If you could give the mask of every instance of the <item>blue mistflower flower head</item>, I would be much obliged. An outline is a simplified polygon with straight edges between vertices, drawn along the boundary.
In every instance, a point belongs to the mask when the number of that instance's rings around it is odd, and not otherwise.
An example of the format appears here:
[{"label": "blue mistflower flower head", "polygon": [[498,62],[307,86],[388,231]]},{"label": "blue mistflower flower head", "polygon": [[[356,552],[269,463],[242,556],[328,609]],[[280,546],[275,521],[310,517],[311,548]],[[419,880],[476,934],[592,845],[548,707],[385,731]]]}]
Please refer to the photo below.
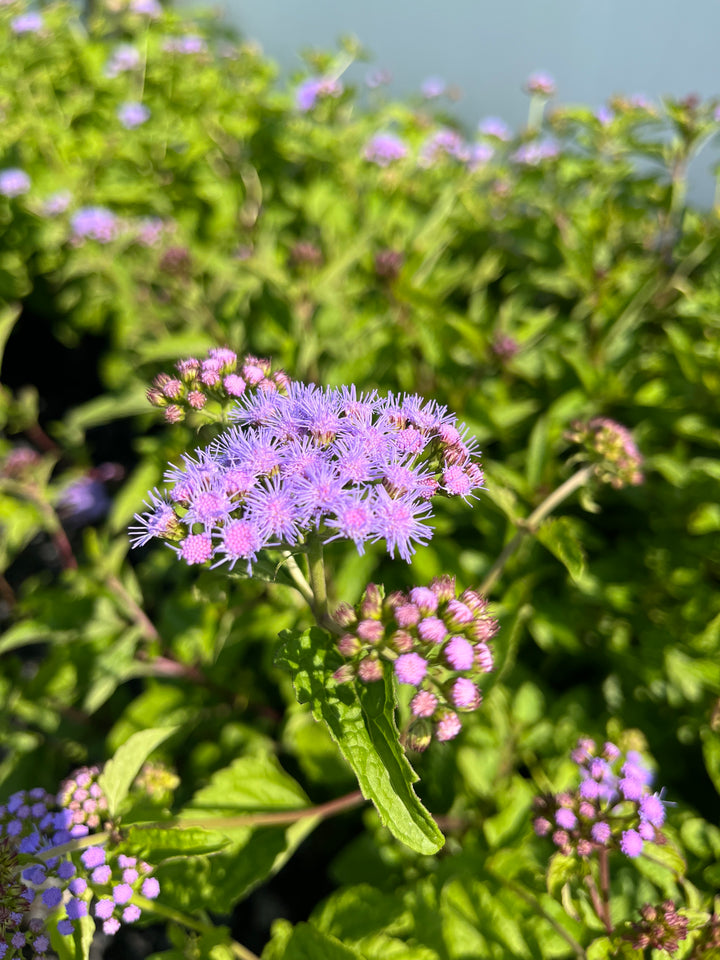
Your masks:
[{"label": "blue mistflower flower head", "polygon": [[405,158],[408,152],[407,147],[403,140],[396,135],[389,133],[378,133],[369,140],[364,149],[363,154],[365,159],[380,166],[385,167],[395,161]]},{"label": "blue mistflower flower head", "polygon": [[441,495],[470,498],[484,482],[477,458],[476,441],[446,408],[416,395],[363,394],[353,386],[332,389],[292,382],[280,389],[248,389],[229,413],[236,424],[219,435],[208,447],[183,455],[181,464],[170,466],[164,478],[171,484],[166,494],[151,491],[146,511],[138,514],[130,535],[134,546],[144,545],[154,538],[165,540],[187,564],[245,564],[249,574],[262,548],[286,548],[302,544],[310,537],[320,537],[323,542],[350,539],[362,555],[367,543],[384,542],[389,553],[410,562],[415,549],[431,539],[432,496]]},{"label": "blue mistflower flower head", "polygon": [[31,182],[30,178],[26,172],[18,168],[7,168],[0,171],[0,194],[9,198],[13,198],[26,193],[30,190]]}]

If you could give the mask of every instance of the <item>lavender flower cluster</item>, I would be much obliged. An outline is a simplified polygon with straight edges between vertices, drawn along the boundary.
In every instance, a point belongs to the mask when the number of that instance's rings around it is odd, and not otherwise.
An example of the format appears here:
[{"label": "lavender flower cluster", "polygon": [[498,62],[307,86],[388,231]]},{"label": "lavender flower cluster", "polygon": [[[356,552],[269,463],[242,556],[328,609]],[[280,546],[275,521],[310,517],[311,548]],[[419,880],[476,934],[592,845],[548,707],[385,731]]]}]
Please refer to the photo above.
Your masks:
[{"label": "lavender flower cluster", "polygon": [[176,366],[176,375],[161,373],[154,379],[151,387],[147,392],[147,398],[152,405],[164,409],[166,420],[171,423],[181,422],[190,411],[204,409],[209,400],[216,400],[222,403],[240,398],[247,393],[258,392],[265,395],[278,391],[286,392],[290,380],[282,370],[273,371],[269,360],[248,355],[240,361],[236,353],[227,348],[214,348],[209,351],[209,356],[203,361],[193,358],[179,361]]},{"label": "lavender flower cluster", "polygon": [[105,934],[115,934],[122,922],[131,923],[139,919],[142,910],[133,900],[138,893],[147,899],[157,898],[160,888],[150,865],[122,855],[109,856],[100,842],[79,852],[65,846],[90,835],[104,826],[107,804],[98,783],[99,768],[81,768],[65,781],[55,797],[42,788],[15,792],[0,809],[0,960],[25,957],[31,952],[32,960],[45,960],[50,944],[45,921],[35,914],[34,903],[41,905],[46,915],[61,915],[56,928],[61,935],[68,936],[74,932],[75,922],[88,915],[94,897],[94,915],[102,920]]},{"label": "lavender flower cluster", "polygon": [[564,792],[556,795],[536,798],[534,828],[538,836],[550,836],[554,844],[565,856],[574,853],[586,858],[601,849],[617,849],[630,858],[640,856],[645,842],[664,843],[664,838],[660,829],[666,820],[665,804],[660,793],[650,793],[652,775],[636,751],[628,751],[625,757],[614,743],[605,743],[599,754],[594,740],[582,738],[571,755],[578,768],[581,780],[579,787],[573,792]]},{"label": "lavender flower cluster", "polygon": [[[375,391],[360,395],[354,386],[330,389],[294,382],[283,383],[285,393],[258,368],[269,388],[243,392],[230,415],[238,424],[205,448],[183,456],[182,466],[171,467],[164,477],[173,484],[166,498],[153,490],[148,511],[135,517],[139,524],[130,530],[134,547],[157,537],[174,542],[178,557],[189,564],[245,562],[249,574],[260,550],[267,547],[293,548],[313,536],[326,543],[338,539],[352,540],[361,554],[366,543],[384,541],[391,556],[397,553],[408,562],[417,545],[432,537],[430,499],[437,493],[468,498],[483,484],[483,474],[475,459],[476,441],[445,407],[416,395],[379,397]],[[202,376],[202,364],[191,361],[193,376]],[[181,379],[170,388],[180,396],[185,387]],[[225,356],[225,351],[213,351],[212,360]],[[222,368],[214,373],[218,384],[223,377]]]},{"label": "lavender flower cluster", "polygon": [[319,100],[329,98],[337,98],[341,96],[344,89],[342,83],[331,77],[310,77],[300,83],[295,92],[295,104],[298,111],[306,113],[312,110],[317,104]]},{"label": "lavender flower cluster", "polygon": [[595,463],[595,474],[603,482],[611,484],[616,490],[628,485],[638,485],[643,483],[644,477],[641,470],[643,458],[628,429],[610,418],[597,417],[587,423],[577,422],[567,434],[567,439],[582,444],[589,459]]},{"label": "lavender flower cluster", "polygon": [[680,941],[687,938],[689,923],[687,917],[678,914],[674,901],[669,899],[658,906],[646,904],[640,909],[641,921],[632,924],[632,932],[625,936],[635,949],[645,951],[648,947],[652,950],[660,950],[672,953],[678,949]]},{"label": "lavender flower cluster", "polygon": [[492,671],[494,663],[490,642],[497,632],[499,623],[488,613],[487,601],[473,590],[465,590],[457,599],[454,576],[443,576],[433,580],[427,587],[414,587],[408,593],[394,592],[384,599],[380,588],[370,583],[356,609],[344,604],[335,612],[334,618],[346,632],[338,640],[338,651],[349,660],[336,673],[336,679],[344,683],[356,678],[366,683],[379,680],[384,676],[383,661],[391,662],[398,682],[417,688],[409,706],[415,720],[408,733],[407,742],[411,749],[421,750],[427,747],[433,734],[438,741],[446,741],[455,738],[463,725],[455,710],[475,711],[482,703],[482,693],[477,684],[478,678]]}]

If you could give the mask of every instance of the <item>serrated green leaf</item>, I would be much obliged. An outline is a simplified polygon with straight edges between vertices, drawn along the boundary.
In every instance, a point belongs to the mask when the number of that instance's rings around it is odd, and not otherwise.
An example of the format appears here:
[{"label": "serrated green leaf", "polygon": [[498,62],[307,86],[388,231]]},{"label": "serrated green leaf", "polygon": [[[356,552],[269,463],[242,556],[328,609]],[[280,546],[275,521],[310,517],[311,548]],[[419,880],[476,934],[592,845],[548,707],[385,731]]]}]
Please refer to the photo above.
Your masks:
[{"label": "serrated green leaf", "polygon": [[316,719],[324,721],[343,755],[355,772],[362,794],[375,804],[382,821],[396,837],[416,851],[425,854],[435,853],[444,844],[444,839],[433,819],[418,799],[412,787],[417,777],[400,747],[394,716],[394,702],[391,677],[386,673],[384,681],[355,688],[355,684],[335,682],[333,674],[343,661],[332,647],[332,637],[318,628],[314,627],[304,633],[285,632],[282,636],[283,644],[276,661],[291,672],[298,701],[310,703]]},{"label": "serrated green leaf", "polygon": [[99,779],[99,784],[107,799],[108,809],[111,816],[116,814],[121,803],[126,796],[134,779],[145,761],[155,748],[179,729],[176,725],[143,730],[134,734],[118,749],[113,757],[107,762]]},{"label": "serrated green leaf", "polygon": [[572,523],[569,518],[561,517],[545,521],[536,532],[537,539],[564,564],[573,579],[579,579],[583,574],[585,567],[585,555],[582,545],[575,532]]}]

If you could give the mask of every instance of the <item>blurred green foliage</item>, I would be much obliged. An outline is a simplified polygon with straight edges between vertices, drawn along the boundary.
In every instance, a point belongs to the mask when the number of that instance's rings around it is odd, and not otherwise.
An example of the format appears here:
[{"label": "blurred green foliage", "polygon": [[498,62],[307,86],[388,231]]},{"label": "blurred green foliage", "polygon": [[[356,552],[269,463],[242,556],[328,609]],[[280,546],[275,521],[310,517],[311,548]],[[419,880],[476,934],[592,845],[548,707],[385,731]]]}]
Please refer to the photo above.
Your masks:
[{"label": "blurred green foliage", "polygon": [[[428,138],[454,122],[428,106],[349,89],[302,112],[256,47],[170,11],[152,17],[121,6],[80,19],[70,4],[50,3],[39,32],[14,33],[19,2],[0,7],[0,169],[24,169],[32,186],[18,197],[0,196],[0,343],[5,349],[0,410],[0,573],[4,633],[0,641],[0,779],[4,793],[40,783],[51,790],[77,764],[103,761],[135,733],[167,724],[182,728],[159,752],[181,775],[175,804],[189,812],[204,798],[238,794],[231,808],[247,808],[248,777],[266,778],[267,808],[288,806],[284,791],[319,803],[353,787],[353,775],[272,658],[279,631],[308,626],[307,613],[283,587],[191,571],[161,548],[128,556],[127,525],[169,460],[204,440],[186,425],[160,428],[143,395],[151,376],[180,358],[217,344],[272,357],[295,378],[421,393],[459,411],[483,445],[488,490],[472,510],[453,502],[438,505],[435,537],[409,569],[374,550],[329,549],[334,598],[355,602],[371,578],[396,590],[451,571],[465,587],[479,584],[523,520],[570,474],[568,430],[576,420],[609,415],[631,428],[646,459],[643,486],[584,491],[514,552],[491,596],[500,620],[497,679],[456,745],[436,745],[413,761],[422,779],[417,791],[450,837],[441,860],[403,851],[372,815],[332,866],[337,891],[298,927],[279,920],[264,957],[440,959],[571,956],[598,937],[584,903],[543,885],[545,846],[531,835],[532,794],[566,783],[568,750],[580,734],[638,737],[656,758],[689,863],[682,893],[670,866],[661,877],[618,869],[618,922],[658,891],[700,909],[692,890],[720,885],[720,846],[716,826],[720,780],[720,460],[720,217],[685,205],[687,163],[717,130],[714,104],[686,100],[646,106],[617,98],[603,117],[584,107],[547,107],[542,129],[522,129],[509,141],[478,135],[488,154],[475,165],[441,150],[433,163],[421,162]],[[210,840],[181,831],[163,876],[173,907],[212,909],[221,915],[290,857],[307,830],[248,827],[219,855]],[[105,518],[75,523],[66,488],[92,476],[115,495]],[[227,932],[198,927],[192,943],[172,928],[166,958],[226,956]],[[72,220],[85,207],[110,209],[120,226],[109,243],[78,236]],[[406,142],[408,156],[382,167],[363,158],[371,136],[392,130]],[[337,78],[352,52],[309,58],[313,71]],[[117,116],[122,104],[137,101],[150,108],[148,121],[126,130]],[[123,43],[137,50],[137,65],[119,72],[111,67]],[[167,49],[182,37],[202,37],[195,53]],[[551,142],[543,157],[523,161],[523,147]],[[103,458],[120,464],[113,474],[93,475]],[[68,209],[52,213],[47,203],[67,192]],[[617,955],[601,944],[588,957]]]}]

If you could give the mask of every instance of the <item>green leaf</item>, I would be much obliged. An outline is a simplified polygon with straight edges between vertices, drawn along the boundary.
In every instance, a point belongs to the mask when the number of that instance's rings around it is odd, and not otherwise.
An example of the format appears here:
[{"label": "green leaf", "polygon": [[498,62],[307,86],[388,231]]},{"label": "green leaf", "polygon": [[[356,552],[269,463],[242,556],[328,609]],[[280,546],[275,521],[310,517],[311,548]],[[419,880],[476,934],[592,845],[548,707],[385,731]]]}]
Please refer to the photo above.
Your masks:
[{"label": "green leaf", "polygon": [[95,921],[89,914],[73,922],[75,927],[73,935],[64,936],[59,933],[56,924],[63,914],[59,911],[54,915],[54,920],[48,923],[47,927],[51,943],[60,960],[89,960],[90,952],[95,931]]},{"label": "green leaf", "polygon": [[332,676],[342,661],[331,645],[333,640],[326,632],[314,627],[304,633],[284,632],[277,662],[291,672],[298,701],[310,703],[315,718],[324,721],[343,755],[355,772],[362,794],[374,803],[385,826],[402,842],[421,854],[433,854],[443,845],[444,839],[433,819],[418,799],[412,787],[417,777],[401,749],[394,717],[394,700],[391,675],[387,671],[383,681],[357,687],[350,683],[338,684]]},{"label": "green leaf", "polygon": [[701,733],[703,749],[703,755],[707,772],[715,787],[716,791],[720,794],[720,736],[709,728],[705,728]]},{"label": "green leaf", "polygon": [[585,568],[585,554],[581,543],[574,530],[572,521],[567,516],[554,519],[546,520],[536,532],[537,539],[558,559],[563,563],[572,577],[577,580],[582,576]]},{"label": "green leaf", "polygon": [[559,889],[578,876],[578,865],[576,860],[572,857],[566,856],[558,852],[552,855],[550,859],[546,878],[547,888],[551,896],[556,897]]},{"label": "green leaf", "polygon": [[147,758],[157,746],[178,730],[177,725],[143,730],[134,734],[121,746],[107,763],[99,779],[99,784],[107,799],[109,813],[112,817],[117,813],[119,806],[126,796],[134,779]]},{"label": "green leaf", "polygon": [[144,827],[132,825],[127,830],[123,843],[134,855],[159,863],[175,857],[198,856],[218,851],[227,846],[230,841],[226,835],[210,829],[174,827]]},{"label": "green leaf", "polygon": [[309,923],[300,923],[294,929],[283,954],[283,960],[365,960],[360,953],[344,945],[334,937],[320,931]]}]

